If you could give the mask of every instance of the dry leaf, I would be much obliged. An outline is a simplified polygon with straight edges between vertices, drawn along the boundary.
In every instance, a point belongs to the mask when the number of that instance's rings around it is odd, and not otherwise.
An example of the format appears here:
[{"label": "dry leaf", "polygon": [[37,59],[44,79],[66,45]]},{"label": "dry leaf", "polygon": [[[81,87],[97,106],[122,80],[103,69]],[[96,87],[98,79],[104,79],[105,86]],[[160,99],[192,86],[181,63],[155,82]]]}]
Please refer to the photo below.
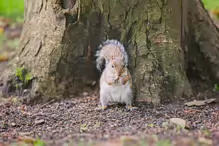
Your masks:
[{"label": "dry leaf", "polygon": [[4,31],[4,30],[1,26],[0,28],[0,33],[1,35]]},{"label": "dry leaf", "polygon": [[145,124],[146,127],[154,127],[154,124],[152,123],[148,124]]},{"label": "dry leaf", "polygon": [[213,98],[205,100],[206,104],[207,102],[208,104],[213,102],[217,100]]},{"label": "dry leaf", "polygon": [[195,100],[190,102],[186,102],[185,105],[188,106],[200,106],[208,104],[213,102],[217,100],[213,98],[212,99],[202,100]]},{"label": "dry leaf", "polygon": [[102,125],[101,124],[98,120],[94,126],[94,128],[98,128]]},{"label": "dry leaf", "polygon": [[19,134],[22,138],[22,136],[27,136],[32,134],[34,132],[19,132]]},{"label": "dry leaf", "polygon": [[18,139],[20,141],[22,141],[26,143],[34,143],[35,139],[31,137],[25,136],[23,137],[19,136]]},{"label": "dry leaf", "polygon": [[83,123],[85,124],[81,124],[80,128],[80,132],[84,132],[88,130],[88,126],[87,123]]},{"label": "dry leaf", "polygon": [[201,143],[208,144],[208,145],[212,145],[213,143],[211,139],[207,139],[203,137],[201,137],[197,140]]},{"label": "dry leaf", "polygon": [[45,121],[42,119],[38,120],[35,121],[35,125],[43,124]]},{"label": "dry leaf", "polygon": [[125,143],[124,142],[138,141],[139,140],[138,137],[132,136],[121,136],[120,138],[121,142]]},{"label": "dry leaf", "polygon": [[180,118],[171,118],[170,121],[171,122],[182,127],[183,128],[185,128],[186,124],[186,121]]},{"label": "dry leaf", "polygon": [[0,62],[7,61],[9,60],[8,56],[2,55],[0,55]]}]

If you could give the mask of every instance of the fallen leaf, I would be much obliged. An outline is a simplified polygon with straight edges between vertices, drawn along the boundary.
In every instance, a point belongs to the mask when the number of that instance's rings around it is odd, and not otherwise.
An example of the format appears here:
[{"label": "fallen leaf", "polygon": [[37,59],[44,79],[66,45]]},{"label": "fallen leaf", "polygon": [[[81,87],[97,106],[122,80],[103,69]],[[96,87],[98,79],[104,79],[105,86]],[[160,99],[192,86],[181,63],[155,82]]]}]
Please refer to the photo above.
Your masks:
[{"label": "fallen leaf", "polygon": [[163,122],[162,125],[163,127],[167,127],[169,123],[167,122]]},{"label": "fallen leaf", "polygon": [[83,123],[85,124],[81,124],[80,128],[80,132],[83,132],[88,130],[88,126],[87,123]]},{"label": "fallen leaf", "polygon": [[154,124],[152,122],[151,124],[147,124],[147,127],[154,127]]},{"label": "fallen leaf", "polygon": [[97,124],[94,125],[94,128],[99,128],[101,124],[99,121],[95,123]]},{"label": "fallen leaf", "polygon": [[203,137],[199,137],[201,138],[198,138],[198,140],[200,143],[209,144],[207,145],[212,145],[213,143],[211,139],[207,139]]},{"label": "fallen leaf", "polygon": [[42,119],[38,120],[35,121],[35,125],[43,124],[45,121]]},{"label": "fallen leaf", "polygon": [[19,132],[19,135],[22,136],[27,136],[33,133],[34,132]]},{"label": "fallen leaf", "polygon": [[213,102],[217,100],[213,98],[205,100],[205,103],[209,103],[208,104]]},{"label": "fallen leaf", "polygon": [[158,140],[156,143],[157,146],[171,146],[171,141],[169,139],[165,139],[163,140]]},{"label": "fallen leaf", "polygon": [[200,106],[208,104],[213,102],[217,100],[213,98],[212,99],[202,100],[195,100],[190,102],[186,102],[185,105],[188,106]]},{"label": "fallen leaf", "polygon": [[32,143],[33,144],[35,140],[34,138],[26,136],[23,137],[19,136],[18,139],[20,141],[22,141],[26,143]]},{"label": "fallen leaf", "polygon": [[138,141],[138,137],[132,136],[121,136],[120,139],[122,143],[127,142]]},{"label": "fallen leaf", "polygon": [[12,103],[17,103],[18,102],[18,98],[14,97],[12,98],[11,99]]},{"label": "fallen leaf", "polygon": [[8,56],[2,55],[0,55],[0,62],[7,61],[9,60]]},{"label": "fallen leaf", "polygon": [[192,113],[193,114],[197,112],[201,112],[201,110],[191,109],[187,109],[189,110],[184,110],[185,113]]},{"label": "fallen leaf", "polygon": [[219,17],[219,9],[217,8],[216,8],[212,10],[212,12],[215,16]]},{"label": "fallen leaf", "polygon": [[4,31],[4,30],[1,26],[0,28],[0,33],[1,35]]},{"label": "fallen leaf", "polygon": [[185,128],[186,124],[186,121],[180,118],[171,118],[170,121],[171,122],[182,127],[183,128]]}]

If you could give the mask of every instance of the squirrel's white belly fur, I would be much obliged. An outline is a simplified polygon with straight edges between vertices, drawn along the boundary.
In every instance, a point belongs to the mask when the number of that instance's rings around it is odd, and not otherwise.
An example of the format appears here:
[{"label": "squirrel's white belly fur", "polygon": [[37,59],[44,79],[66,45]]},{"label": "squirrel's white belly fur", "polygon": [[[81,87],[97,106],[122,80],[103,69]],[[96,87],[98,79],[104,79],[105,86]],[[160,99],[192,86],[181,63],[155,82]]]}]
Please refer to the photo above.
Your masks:
[{"label": "squirrel's white belly fur", "polygon": [[130,103],[132,99],[132,91],[129,83],[128,82],[124,85],[120,84],[114,85],[109,85],[105,82],[103,82],[101,86],[100,93],[102,93],[102,96],[103,94],[106,102],[106,103],[111,102],[128,103]]}]

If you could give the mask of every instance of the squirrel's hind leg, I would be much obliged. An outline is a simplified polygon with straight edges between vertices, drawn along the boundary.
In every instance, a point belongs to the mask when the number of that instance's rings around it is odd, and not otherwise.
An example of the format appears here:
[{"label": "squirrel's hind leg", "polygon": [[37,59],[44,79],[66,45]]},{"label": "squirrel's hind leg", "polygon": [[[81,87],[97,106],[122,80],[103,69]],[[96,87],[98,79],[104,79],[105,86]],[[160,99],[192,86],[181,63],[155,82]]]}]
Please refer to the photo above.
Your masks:
[{"label": "squirrel's hind leg", "polygon": [[131,89],[130,90],[126,92],[127,93],[123,95],[126,96],[124,98],[125,100],[124,101],[126,105],[126,109],[130,111],[136,110],[137,108],[138,107],[133,107],[132,104],[133,97]]},{"label": "squirrel's hind leg", "polygon": [[108,95],[109,96],[106,92],[100,91],[100,102],[99,107],[96,108],[96,110],[103,110],[107,109],[109,101],[108,99],[109,99]]}]

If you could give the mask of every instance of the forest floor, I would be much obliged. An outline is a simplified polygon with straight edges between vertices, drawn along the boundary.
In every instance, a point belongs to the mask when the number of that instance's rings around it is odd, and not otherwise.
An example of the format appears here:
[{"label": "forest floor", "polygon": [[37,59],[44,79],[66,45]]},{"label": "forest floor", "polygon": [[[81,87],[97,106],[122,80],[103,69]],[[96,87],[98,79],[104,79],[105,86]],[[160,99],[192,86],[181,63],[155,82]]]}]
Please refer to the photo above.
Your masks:
[{"label": "forest floor", "polygon": [[[96,97],[96,95],[88,95],[81,99],[68,99],[58,102],[52,102],[42,105],[35,105],[33,106],[22,104],[15,98],[0,99],[0,146],[24,145],[27,144],[37,146],[52,145],[50,146],[72,145],[74,144],[88,146],[95,145],[99,146],[104,145],[117,146],[128,145],[132,146],[137,145],[141,146],[146,145],[153,146],[168,146],[172,145],[193,146],[219,146],[219,104],[217,103],[204,104],[200,106],[185,106],[184,102],[160,105],[156,107],[146,102],[137,102],[136,105],[138,109],[131,111],[126,111],[123,105],[112,105],[105,111],[95,111],[98,101],[96,100],[85,102],[87,97]],[[7,36],[7,39],[0,39],[0,75],[6,67],[8,62],[16,53],[15,47],[19,41],[19,36],[21,29],[21,25],[19,24],[14,27],[9,27],[2,32]],[[0,35],[1,33],[1,25],[0,27]]]},{"label": "forest floor", "polygon": [[[151,146],[153,145],[160,146],[180,145],[185,146],[206,146],[219,145],[219,104],[213,103],[195,107],[188,107],[179,103],[168,104],[155,107],[148,103],[143,102],[139,102],[135,105],[139,108],[133,111],[126,111],[123,105],[111,105],[106,111],[95,111],[98,101],[94,100],[83,102],[86,97],[82,99],[70,100],[64,100],[60,102],[53,102],[42,105],[29,106],[21,104],[15,100],[7,100],[0,105],[0,145],[11,145],[14,143],[18,144],[44,142],[50,146],[60,146],[65,144],[73,145],[73,143],[80,145],[99,145],[110,145],[114,146],[131,145],[141,146],[147,144]],[[180,118],[174,120],[170,118]],[[40,140],[36,141],[38,137]]]}]

